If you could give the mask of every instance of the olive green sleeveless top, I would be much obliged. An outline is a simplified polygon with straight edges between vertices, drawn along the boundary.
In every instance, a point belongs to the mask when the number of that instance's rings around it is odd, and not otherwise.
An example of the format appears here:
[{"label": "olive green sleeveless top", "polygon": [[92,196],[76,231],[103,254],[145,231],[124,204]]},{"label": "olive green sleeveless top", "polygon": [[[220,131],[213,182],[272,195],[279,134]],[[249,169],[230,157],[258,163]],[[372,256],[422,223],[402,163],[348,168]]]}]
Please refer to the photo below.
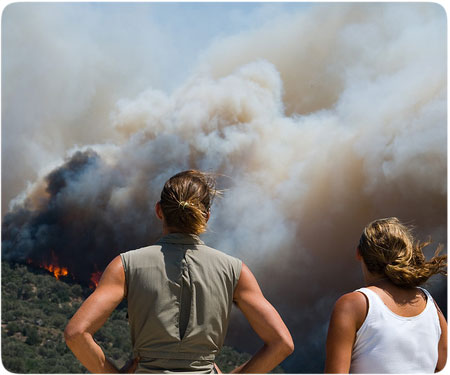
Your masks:
[{"label": "olive green sleeveless top", "polygon": [[233,300],[233,293],[239,279],[242,263],[239,259],[230,256],[207,246],[195,235],[173,233],[163,237],[155,245],[127,252],[121,254],[126,279],[129,321],[134,355],[141,358],[136,373],[188,372],[205,373],[213,372],[214,359],[224,342]]}]

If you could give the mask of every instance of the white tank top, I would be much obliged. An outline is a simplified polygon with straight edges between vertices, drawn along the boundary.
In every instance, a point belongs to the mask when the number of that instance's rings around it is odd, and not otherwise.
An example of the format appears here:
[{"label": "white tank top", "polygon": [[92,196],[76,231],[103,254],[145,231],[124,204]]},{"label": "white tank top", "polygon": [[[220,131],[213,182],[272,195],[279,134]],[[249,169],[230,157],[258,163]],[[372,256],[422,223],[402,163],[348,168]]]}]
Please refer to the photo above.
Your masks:
[{"label": "white tank top", "polygon": [[434,373],[438,358],[438,344],[441,332],[437,309],[429,292],[421,288],[427,296],[427,303],[425,309],[418,315],[411,317],[405,317],[397,315],[387,307],[376,293],[366,287],[356,290],[368,296],[368,311],[366,319],[357,332],[352,354],[350,373],[370,373],[374,374],[393,373],[401,374],[414,373]]}]

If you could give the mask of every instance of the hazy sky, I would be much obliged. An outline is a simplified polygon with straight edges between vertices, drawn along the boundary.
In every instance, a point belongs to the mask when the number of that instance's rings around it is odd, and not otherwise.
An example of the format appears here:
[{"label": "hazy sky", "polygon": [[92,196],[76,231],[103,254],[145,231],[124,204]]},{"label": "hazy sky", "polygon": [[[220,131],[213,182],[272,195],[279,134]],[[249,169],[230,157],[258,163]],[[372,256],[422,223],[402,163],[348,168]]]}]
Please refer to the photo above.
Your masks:
[{"label": "hazy sky", "polygon": [[61,158],[72,145],[104,141],[111,133],[105,130],[116,101],[126,97],[133,97],[148,88],[159,89],[168,92],[181,85],[188,76],[201,65],[202,53],[221,38],[249,31],[283,15],[306,8],[308,4],[288,3],[40,3],[12,3],[3,10],[2,19],[2,197],[3,213],[7,210],[9,201],[25,188],[27,181],[33,181],[41,170]]}]

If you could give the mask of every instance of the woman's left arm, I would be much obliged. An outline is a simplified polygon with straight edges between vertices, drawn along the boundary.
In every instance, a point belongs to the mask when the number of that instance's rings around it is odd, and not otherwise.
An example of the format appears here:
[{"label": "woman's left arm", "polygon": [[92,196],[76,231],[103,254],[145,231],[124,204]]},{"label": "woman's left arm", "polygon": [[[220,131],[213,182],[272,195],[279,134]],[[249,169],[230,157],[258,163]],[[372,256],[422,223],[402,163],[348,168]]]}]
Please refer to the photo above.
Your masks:
[{"label": "woman's left arm", "polygon": [[67,345],[82,364],[92,373],[119,373],[118,369],[110,362],[106,358],[101,348],[93,338],[94,333],[102,327],[112,312],[123,299],[126,294],[126,290],[125,275],[121,258],[118,255],[108,266],[104,272],[95,291],[88,297],[69,322],[65,329],[64,334]]},{"label": "woman's left arm", "polygon": [[445,318],[442,312],[438,306],[436,302],[435,302],[438,312],[439,321],[441,329],[441,336],[438,345],[438,361],[436,366],[435,373],[441,371],[445,367],[447,359],[447,323]]}]

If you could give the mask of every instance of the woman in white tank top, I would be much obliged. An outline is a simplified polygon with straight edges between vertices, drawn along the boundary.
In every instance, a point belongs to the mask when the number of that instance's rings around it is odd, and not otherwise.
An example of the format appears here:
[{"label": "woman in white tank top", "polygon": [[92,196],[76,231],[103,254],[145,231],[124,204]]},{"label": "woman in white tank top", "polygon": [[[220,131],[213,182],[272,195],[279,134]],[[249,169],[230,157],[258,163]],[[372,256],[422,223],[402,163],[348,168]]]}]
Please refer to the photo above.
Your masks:
[{"label": "woman in white tank top", "polygon": [[430,373],[442,370],[446,363],[447,351],[447,323],[442,313],[427,290],[418,287],[436,273],[445,274],[447,255],[439,256],[440,246],[431,261],[426,261],[422,249],[430,243],[416,242],[408,228],[399,222],[398,218],[388,218],[374,221],[366,226],[357,248],[357,258],[361,263],[366,287],[344,295],[336,302],[331,318],[327,336],[325,373]]}]

